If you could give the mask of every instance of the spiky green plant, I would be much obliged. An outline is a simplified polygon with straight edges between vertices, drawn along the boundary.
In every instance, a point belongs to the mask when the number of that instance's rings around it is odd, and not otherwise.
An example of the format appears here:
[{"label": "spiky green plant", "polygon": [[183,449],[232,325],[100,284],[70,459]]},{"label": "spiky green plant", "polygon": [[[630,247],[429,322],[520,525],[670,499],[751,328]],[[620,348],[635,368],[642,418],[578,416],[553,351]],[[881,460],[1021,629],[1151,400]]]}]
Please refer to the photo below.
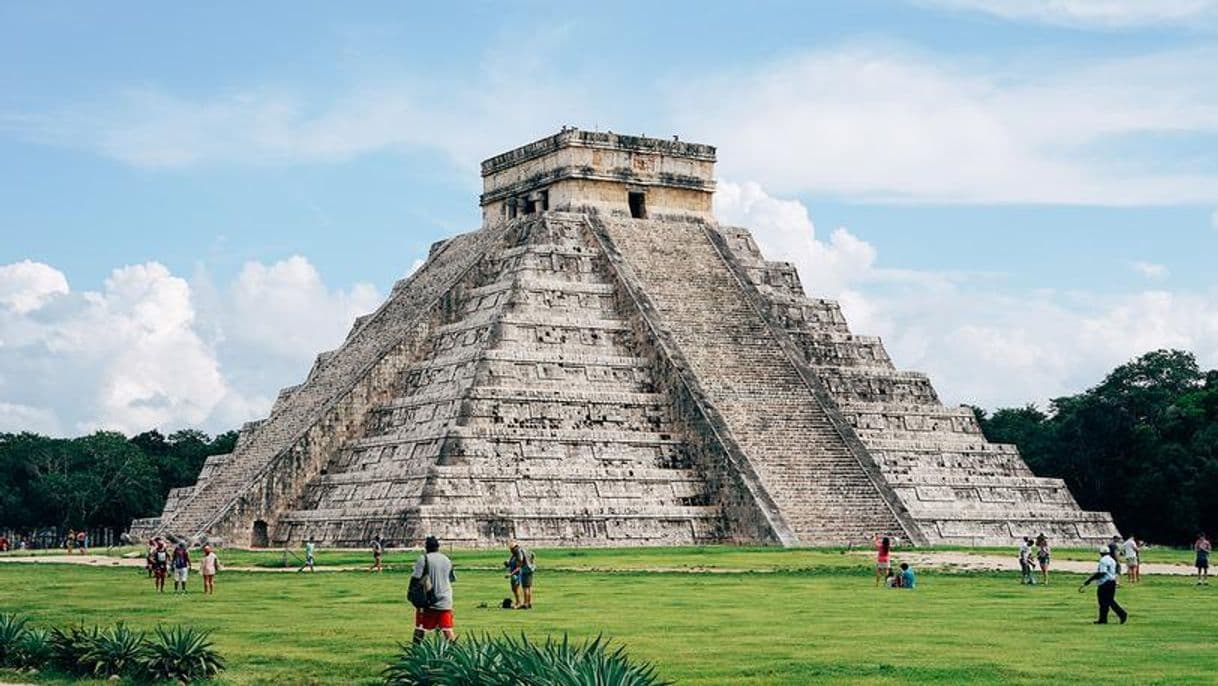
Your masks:
[{"label": "spiky green plant", "polygon": [[20,646],[28,631],[28,618],[14,613],[0,613],[0,666],[11,667],[21,667],[21,655]]},{"label": "spiky green plant", "polygon": [[50,634],[46,629],[35,627],[27,627],[26,633],[19,644],[20,664],[24,667],[42,668],[51,661],[52,653],[52,646],[50,640]]},{"label": "spiky green plant", "polygon": [[84,675],[90,671],[82,660],[83,656],[92,648],[93,644],[99,637],[100,631],[96,626],[88,629],[81,626],[74,626],[65,628],[55,627],[51,629],[49,636],[51,662],[57,669],[71,674]]},{"label": "spiky green plant", "polygon": [[572,643],[566,635],[559,639],[548,638],[542,643],[532,643],[524,634],[517,639],[509,636],[493,637],[483,635],[463,638],[458,644],[450,644],[437,637],[417,645],[404,646],[396,661],[382,673],[388,686],[429,686],[443,684],[447,686],[603,686],[659,686],[666,683],[659,679],[652,665],[631,663],[623,647],[610,650],[610,642],[602,637],[580,644]]},{"label": "spiky green plant", "polygon": [[133,631],[120,623],[116,627],[98,632],[78,661],[89,674],[98,677],[133,674],[140,668],[146,647],[144,632]]},{"label": "spiky green plant", "polygon": [[141,660],[141,672],[144,677],[153,680],[168,680],[189,682],[212,677],[224,668],[223,660],[215,650],[209,638],[210,632],[180,625],[176,625],[167,629],[159,626],[155,630],[155,634],[149,642]]}]

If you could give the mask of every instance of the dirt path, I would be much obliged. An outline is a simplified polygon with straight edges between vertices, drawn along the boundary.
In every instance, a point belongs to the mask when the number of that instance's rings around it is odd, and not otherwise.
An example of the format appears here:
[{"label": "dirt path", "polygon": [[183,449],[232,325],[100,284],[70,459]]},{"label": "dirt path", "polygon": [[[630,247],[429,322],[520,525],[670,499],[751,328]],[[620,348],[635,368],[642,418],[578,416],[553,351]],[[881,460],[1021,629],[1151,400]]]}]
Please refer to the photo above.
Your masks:
[{"label": "dirt path", "polygon": [[[951,551],[894,551],[894,561],[907,562],[920,569],[935,568],[974,571],[1002,571],[1017,573],[1018,566],[1013,556],[985,555]],[[51,564],[71,564],[104,567],[142,568],[144,564],[142,557],[114,557],[98,555],[73,556],[49,555],[41,556],[0,557],[0,563]],[[756,570],[741,568],[711,567],[582,567],[546,566],[553,571],[600,572],[706,573],[741,573],[783,570]],[[1148,563],[1142,565],[1143,573],[1150,575],[1165,575],[1186,576],[1195,573],[1192,567],[1180,564]],[[1055,560],[1051,569],[1058,571],[1089,574],[1095,570],[1095,562]],[[273,573],[291,573],[297,571],[296,567],[223,566],[222,571]],[[318,565],[316,571],[367,571],[368,565]],[[492,571],[500,569],[493,566],[466,565],[465,569]],[[871,552],[856,552],[858,556],[870,556]]]}]

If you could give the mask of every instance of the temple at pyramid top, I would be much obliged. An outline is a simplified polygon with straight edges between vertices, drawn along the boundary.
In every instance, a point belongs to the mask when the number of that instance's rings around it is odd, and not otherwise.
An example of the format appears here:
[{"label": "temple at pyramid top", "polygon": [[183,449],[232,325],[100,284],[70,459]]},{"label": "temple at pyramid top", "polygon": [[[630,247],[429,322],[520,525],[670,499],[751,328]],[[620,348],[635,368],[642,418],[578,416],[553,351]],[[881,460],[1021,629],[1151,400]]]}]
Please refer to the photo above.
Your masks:
[{"label": "temple at pyramid top", "polygon": [[484,161],[483,226],[435,244],[424,265],[397,283],[383,305],[356,320],[341,346],[319,354],[302,383],[282,389],[267,418],[243,426],[233,454],[209,457],[194,486],[172,489],[161,516],[133,523],[132,534],[219,539],[238,545],[294,544],[307,539],[327,545],[363,546],[377,534],[397,544],[416,544],[430,534],[456,545],[495,546],[510,538],[542,545],[633,545],[743,543],[787,545],[863,544],[882,534],[918,544],[1001,545],[1041,532],[1061,544],[1104,541],[1117,531],[1109,514],[1083,510],[1061,480],[1033,475],[1015,447],[987,442],[970,408],[944,405],[926,374],[896,368],[879,338],[853,333],[837,302],[805,293],[794,266],[765,259],[747,228],[719,225],[712,213],[715,149],[705,145],[564,128],[556,134]]},{"label": "temple at pyramid top", "polygon": [[558,133],[491,158],[482,163],[484,190],[480,199],[485,224],[549,210],[569,211],[596,210],[639,218],[688,215],[711,216],[716,148],[707,145],[618,134],[565,128]]}]

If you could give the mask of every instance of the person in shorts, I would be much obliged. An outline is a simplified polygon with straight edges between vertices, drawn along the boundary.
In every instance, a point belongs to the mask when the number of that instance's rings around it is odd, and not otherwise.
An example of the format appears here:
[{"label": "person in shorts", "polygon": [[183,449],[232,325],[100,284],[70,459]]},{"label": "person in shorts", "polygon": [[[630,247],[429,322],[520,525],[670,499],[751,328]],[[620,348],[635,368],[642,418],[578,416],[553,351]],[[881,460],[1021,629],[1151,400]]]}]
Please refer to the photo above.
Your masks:
[{"label": "person in shorts", "polygon": [[205,595],[214,595],[214,582],[219,566],[217,556],[209,544],[203,547],[203,558],[201,564],[200,572],[203,579]]},{"label": "person in shorts", "polygon": [[170,555],[166,548],[164,540],[157,539],[155,548],[151,556],[153,577],[157,591],[163,594],[170,559]]},{"label": "person in shorts", "polygon": [[440,544],[436,537],[430,535],[425,542],[425,554],[419,557],[414,566],[411,578],[422,579],[425,569],[430,578],[434,600],[429,606],[423,609],[416,609],[413,643],[420,643],[430,631],[440,630],[448,641],[456,641],[456,635],[454,629],[452,584],[456,579],[451,560],[445,555],[439,552]]},{"label": "person in shorts", "polygon": [[1046,535],[1042,533],[1037,537],[1036,544],[1036,558],[1041,574],[1042,583],[1048,586],[1049,580],[1049,571],[1051,563],[1051,548]]},{"label": "person in shorts", "polygon": [[185,594],[187,591],[187,582],[189,571],[191,567],[191,562],[187,548],[184,541],[180,541],[174,549],[171,562],[174,581],[174,594],[181,593]]},{"label": "person in shorts", "polygon": [[[513,586],[513,592],[516,602],[515,609],[532,609],[534,562],[531,552],[513,540],[507,544],[511,553],[509,572],[517,581]],[[523,603],[521,597],[521,591],[523,591]]]},{"label": "person in shorts", "polygon": [[76,543],[81,555],[86,555],[88,547],[88,538],[87,533],[83,530],[77,532],[76,537]]},{"label": "person in shorts", "polygon": [[1128,583],[1133,584],[1140,582],[1140,548],[1136,538],[1131,534],[1124,542],[1122,546],[1123,557]]},{"label": "person in shorts", "polygon": [[1209,555],[1212,549],[1211,543],[1204,532],[1200,532],[1194,544],[1193,549],[1195,553],[1195,565],[1197,572],[1197,585],[1208,584]]},{"label": "person in shorts", "polygon": [[880,537],[878,536],[873,539],[873,544],[876,550],[875,583],[877,587],[887,579],[891,570],[890,556],[891,548],[891,542],[889,537]]},{"label": "person in shorts", "polygon": [[370,568],[370,572],[377,573],[383,571],[382,566],[382,560],[384,548],[380,535],[376,535],[373,540],[372,547],[372,552],[374,560],[372,567]]}]

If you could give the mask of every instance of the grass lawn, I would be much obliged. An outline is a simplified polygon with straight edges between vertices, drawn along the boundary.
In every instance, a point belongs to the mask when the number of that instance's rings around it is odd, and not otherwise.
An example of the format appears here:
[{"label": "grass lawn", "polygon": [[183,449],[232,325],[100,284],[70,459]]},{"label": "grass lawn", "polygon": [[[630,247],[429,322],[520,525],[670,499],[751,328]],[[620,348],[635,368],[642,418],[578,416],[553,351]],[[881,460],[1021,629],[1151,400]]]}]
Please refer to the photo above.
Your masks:
[{"label": "grass lawn", "polygon": [[[655,662],[663,676],[683,684],[890,684],[933,683],[1092,684],[1096,683],[1179,684],[1213,683],[1218,676],[1217,586],[1197,588],[1185,577],[1149,577],[1141,587],[1121,589],[1120,600],[1133,613],[1130,625],[1093,626],[1094,592],[1076,593],[1081,577],[1059,574],[1051,587],[1021,587],[1013,574],[922,574],[916,591],[873,589],[867,559],[832,551],[715,548],[543,551],[538,554],[537,609],[526,613],[495,608],[508,591],[501,573],[467,567],[496,565],[506,556],[497,552],[458,552],[457,623],[459,632],[525,632],[534,637],[565,632],[584,638],[603,633],[626,645],[633,657]],[[203,598],[195,575],[190,596],[157,595],[139,569],[56,565],[0,564],[0,611],[22,610],[40,624],[125,622],[137,628],[178,621],[215,630],[215,641],[229,664],[221,682],[237,684],[376,683],[376,675],[410,633],[411,615],[404,602],[406,552],[390,552],[394,570],[381,575],[335,571],[313,575],[221,572],[215,598]],[[770,574],[717,574],[590,571],[597,567],[670,569],[684,566],[780,570]],[[363,563],[369,557],[363,552],[321,551],[319,556],[331,564]],[[266,552],[223,551],[230,565],[257,563]],[[23,676],[0,672],[0,681],[19,681]],[[572,565],[589,571],[555,571]]]}]

